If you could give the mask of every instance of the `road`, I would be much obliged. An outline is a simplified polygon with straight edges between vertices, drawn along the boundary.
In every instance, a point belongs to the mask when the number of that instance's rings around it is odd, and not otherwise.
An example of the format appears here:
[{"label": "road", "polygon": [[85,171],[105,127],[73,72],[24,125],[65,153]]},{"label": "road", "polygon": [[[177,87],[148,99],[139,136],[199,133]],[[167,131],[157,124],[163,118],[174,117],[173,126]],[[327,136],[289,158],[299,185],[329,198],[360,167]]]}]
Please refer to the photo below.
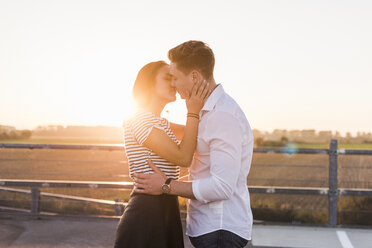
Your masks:
[{"label": "road", "polygon": [[[63,217],[42,217],[41,219],[23,218],[17,218],[0,216],[0,247],[3,248],[40,248],[53,247],[62,248],[113,247],[113,242],[118,219],[99,218]],[[253,230],[253,243],[254,247],[294,247],[298,248],[302,247],[331,248],[372,248],[372,229],[358,229],[315,227],[269,225],[255,224]],[[192,247],[187,237],[185,237],[185,242],[186,248]]]}]

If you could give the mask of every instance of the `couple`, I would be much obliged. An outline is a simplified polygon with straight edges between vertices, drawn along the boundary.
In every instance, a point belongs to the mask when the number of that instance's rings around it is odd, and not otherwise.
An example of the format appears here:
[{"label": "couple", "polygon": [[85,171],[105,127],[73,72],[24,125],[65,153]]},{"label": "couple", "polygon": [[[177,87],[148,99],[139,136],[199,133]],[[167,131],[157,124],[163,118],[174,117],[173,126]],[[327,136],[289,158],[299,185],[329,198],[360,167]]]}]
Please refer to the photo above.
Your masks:
[{"label": "couple", "polygon": [[[173,248],[184,247],[182,227],[177,196],[188,198],[187,228],[186,233],[195,248],[210,247],[244,247],[251,240],[252,218],[249,194],[246,181],[250,168],[253,150],[253,135],[246,117],[236,102],[224,92],[222,85],[216,84],[213,74],[215,60],[213,52],[208,45],[200,41],[188,41],[170,50],[168,54],[170,65],[162,61],[149,63],[139,71],[133,89],[133,96],[140,110],[124,124],[126,152],[131,176],[135,180],[134,189],[117,228],[115,247],[144,248]],[[186,102],[188,112],[186,126],[171,123],[159,116],[166,104],[176,100],[176,90]],[[189,167],[189,175],[187,180],[179,180],[179,167]]]}]

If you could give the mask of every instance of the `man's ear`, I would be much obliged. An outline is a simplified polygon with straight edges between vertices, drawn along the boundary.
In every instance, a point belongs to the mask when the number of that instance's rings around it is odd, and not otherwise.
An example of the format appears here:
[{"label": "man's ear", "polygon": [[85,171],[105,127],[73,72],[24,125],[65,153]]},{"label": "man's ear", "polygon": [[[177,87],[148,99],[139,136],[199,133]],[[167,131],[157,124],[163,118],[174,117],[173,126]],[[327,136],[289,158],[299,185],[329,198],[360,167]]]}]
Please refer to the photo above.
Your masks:
[{"label": "man's ear", "polygon": [[201,75],[200,74],[197,70],[192,70],[191,73],[191,75],[193,83],[199,82],[197,81],[199,80]]}]

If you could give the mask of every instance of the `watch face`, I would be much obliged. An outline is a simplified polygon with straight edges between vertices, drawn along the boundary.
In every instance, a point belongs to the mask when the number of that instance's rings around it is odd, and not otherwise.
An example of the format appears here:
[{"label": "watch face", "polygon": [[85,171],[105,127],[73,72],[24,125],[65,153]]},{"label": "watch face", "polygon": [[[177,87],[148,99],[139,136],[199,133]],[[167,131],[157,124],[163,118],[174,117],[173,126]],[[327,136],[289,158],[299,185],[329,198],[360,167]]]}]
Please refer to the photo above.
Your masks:
[{"label": "watch face", "polygon": [[162,187],[162,192],[166,194],[168,194],[170,191],[170,185],[164,184]]}]

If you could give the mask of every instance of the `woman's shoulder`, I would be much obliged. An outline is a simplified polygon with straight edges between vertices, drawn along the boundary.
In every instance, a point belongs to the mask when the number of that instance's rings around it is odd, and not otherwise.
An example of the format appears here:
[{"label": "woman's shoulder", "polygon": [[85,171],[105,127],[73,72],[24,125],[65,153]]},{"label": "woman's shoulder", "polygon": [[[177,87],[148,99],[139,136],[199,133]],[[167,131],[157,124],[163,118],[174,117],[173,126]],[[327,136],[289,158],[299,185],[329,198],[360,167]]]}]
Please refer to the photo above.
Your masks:
[{"label": "woman's shoulder", "polygon": [[136,129],[138,127],[151,126],[155,126],[163,129],[168,127],[169,129],[170,125],[169,121],[165,118],[161,117],[156,117],[152,112],[146,111],[138,111],[130,116],[125,122],[124,120],[123,126],[128,128],[129,127]]},{"label": "woman's shoulder", "polygon": [[129,127],[127,126],[133,127],[147,125],[155,124],[159,122],[159,120],[153,113],[144,111],[140,111],[133,114],[128,118],[124,121],[123,126]]},{"label": "woman's shoulder", "polygon": [[155,115],[150,112],[142,111],[138,111],[132,114],[124,120],[124,124],[127,124],[132,122],[135,121],[146,119],[154,119]]},{"label": "woman's shoulder", "polygon": [[152,113],[148,111],[139,111],[137,112],[132,115],[132,119],[136,120],[137,119],[155,119],[155,115]]}]

